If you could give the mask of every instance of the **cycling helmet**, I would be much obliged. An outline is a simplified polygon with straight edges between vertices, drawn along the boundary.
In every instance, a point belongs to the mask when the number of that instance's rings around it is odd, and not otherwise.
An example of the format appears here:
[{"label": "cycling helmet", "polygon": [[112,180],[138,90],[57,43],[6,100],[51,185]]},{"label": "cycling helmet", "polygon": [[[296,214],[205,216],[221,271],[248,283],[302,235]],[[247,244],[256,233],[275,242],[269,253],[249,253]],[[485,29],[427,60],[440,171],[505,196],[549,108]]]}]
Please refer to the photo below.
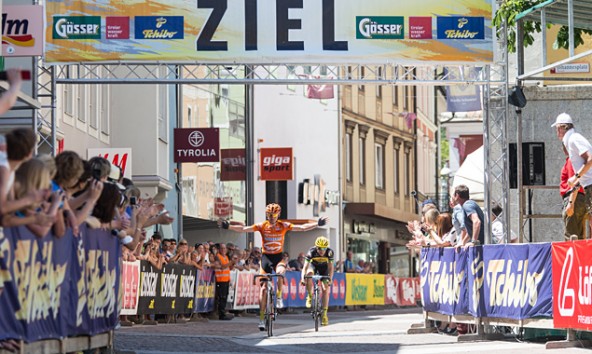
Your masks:
[{"label": "cycling helmet", "polygon": [[266,206],[266,215],[270,215],[279,216],[280,212],[281,213],[281,206],[275,203],[271,203]]},{"label": "cycling helmet", "polygon": [[315,241],[315,246],[321,248],[328,248],[329,246],[329,241],[326,237],[322,236],[319,236]]}]

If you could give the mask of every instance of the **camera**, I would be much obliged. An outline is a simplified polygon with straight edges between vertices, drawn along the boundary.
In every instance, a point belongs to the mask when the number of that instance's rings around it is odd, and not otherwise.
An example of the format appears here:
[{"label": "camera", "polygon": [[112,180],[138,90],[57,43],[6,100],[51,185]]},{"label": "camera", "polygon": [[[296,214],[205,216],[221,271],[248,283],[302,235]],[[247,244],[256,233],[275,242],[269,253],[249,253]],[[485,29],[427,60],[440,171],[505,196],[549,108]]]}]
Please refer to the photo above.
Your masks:
[{"label": "camera", "polygon": [[101,169],[99,168],[93,168],[92,173],[92,177],[97,180],[100,180],[101,176]]},{"label": "camera", "polygon": [[137,197],[133,196],[131,196],[129,200],[129,204],[132,206],[133,206],[137,205]]}]

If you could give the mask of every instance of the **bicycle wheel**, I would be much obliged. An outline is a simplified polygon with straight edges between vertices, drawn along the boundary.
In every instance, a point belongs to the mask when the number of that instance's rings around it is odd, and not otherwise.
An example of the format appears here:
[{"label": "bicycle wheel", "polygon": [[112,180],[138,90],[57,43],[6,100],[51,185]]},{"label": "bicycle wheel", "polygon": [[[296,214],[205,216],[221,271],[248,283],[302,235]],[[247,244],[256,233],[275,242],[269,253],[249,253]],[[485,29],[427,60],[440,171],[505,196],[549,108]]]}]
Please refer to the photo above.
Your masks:
[{"label": "bicycle wheel", "polygon": [[315,287],[314,296],[313,303],[314,301],[313,309],[314,307],[314,313],[315,331],[318,332],[318,330],[321,318],[321,313],[319,305],[319,292],[317,287]]},{"label": "bicycle wheel", "polygon": [[273,324],[275,313],[275,303],[273,293],[273,291],[269,291],[268,294],[268,302],[266,310],[267,314],[266,319],[267,331],[268,337],[274,336],[273,335]]}]

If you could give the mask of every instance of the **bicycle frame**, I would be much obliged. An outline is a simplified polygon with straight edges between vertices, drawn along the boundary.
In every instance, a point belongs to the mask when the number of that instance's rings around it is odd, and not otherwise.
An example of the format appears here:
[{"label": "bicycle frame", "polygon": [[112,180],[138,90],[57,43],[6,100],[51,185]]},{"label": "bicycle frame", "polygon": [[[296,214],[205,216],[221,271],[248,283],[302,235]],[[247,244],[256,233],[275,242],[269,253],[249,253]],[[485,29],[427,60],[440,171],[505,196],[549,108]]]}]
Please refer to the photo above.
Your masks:
[{"label": "bicycle frame", "polygon": [[261,281],[266,281],[266,291],[267,295],[265,312],[264,316],[267,332],[268,337],[273,336],[273,323],[276,318],[278,313],[276,307],[276,293],[274,290],[273,278],[281,277],[284,278],[284,276],[280,274],[262,274],[258,275],[255,275],[254,279],[261,278]]},{"label": "bicycle frame", "polygon": [[311,313],[315,326],[315,331],[318,331],[320,321],[321,321],[323,305],[322,304],[322,298],[320,295],[320,290],[319,281],[326,279],[330,281],[330,277],[322,275],[306,275],[304,279],[312,279],[313,284],[313,288],[312,307]]}]

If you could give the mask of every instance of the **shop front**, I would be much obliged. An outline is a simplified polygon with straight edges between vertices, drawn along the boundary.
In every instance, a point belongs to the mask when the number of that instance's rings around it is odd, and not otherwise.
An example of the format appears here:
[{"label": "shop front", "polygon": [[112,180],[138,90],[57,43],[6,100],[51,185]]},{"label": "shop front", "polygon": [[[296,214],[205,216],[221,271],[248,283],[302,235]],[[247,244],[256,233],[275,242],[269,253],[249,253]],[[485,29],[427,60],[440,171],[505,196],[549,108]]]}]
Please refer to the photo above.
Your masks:
[{"label": "shop front", "polygon": [[346,241],[346,251],[352,251],[354,266],[358,266],[364,268],[366,272],[385,274],[392,274],[398,277],[408,277],[413,275],[413,260],[411,254],[405,245],[411,237],[406,229],[405,224],[399,222],[380,220],[382,219],[364,216],[357,219],[351,219],[347,217],[344,220],[344,226]]}]

